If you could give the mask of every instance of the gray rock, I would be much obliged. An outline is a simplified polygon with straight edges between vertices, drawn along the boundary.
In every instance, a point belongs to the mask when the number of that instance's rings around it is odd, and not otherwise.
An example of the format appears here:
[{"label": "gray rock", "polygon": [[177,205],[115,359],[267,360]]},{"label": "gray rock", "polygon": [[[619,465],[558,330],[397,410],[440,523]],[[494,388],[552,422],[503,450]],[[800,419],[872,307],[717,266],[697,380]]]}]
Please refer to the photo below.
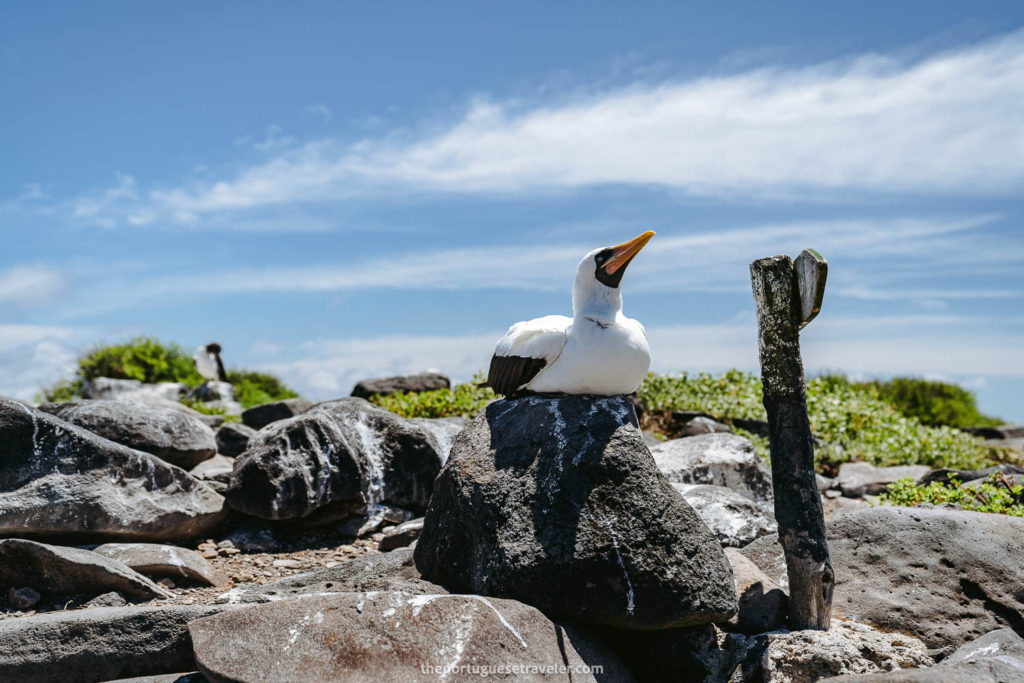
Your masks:
[{"label": "gray rock", "polygon": [[164,382],[149,384],[145,384],[141,381],[101,377],[90,380],[83,389],[83,397],[87,399],[123,399],[141,401],[171,401],[176,402],[185,394],[186,386],[179,382]]},{"label": "gray rock", "polygon": [[95,547],[94,552],[117,561],[144,575],[151,577],[160,577],[183,578],[217,587],[231,582],[199,553],[194,550],[167,545],[143,543],[110,543]]},{"label": "gray rock", "polygon": [[968,482],[986,478],[992,474],[1000,473],[1007,475],[1024,474],[1024,467],[1005,463],[978,470],[960,470],[948,468],[944,468],[930,471],[918,480],[918,484],[927,484],[937,481],[943,483],[947,483],[954,478],[962,484]]},{"label": "gray rock", "polygon": [[922,465],[910,465],[886,467],[879,468],[863,462],[842,463],[835,483],[845,497],[858,498],[867,495],[876,495],[886,490],[889,484],[908,477],[916,481],[930,471],[929,467]]},{"label": "gray rock", "polygon": [[208,407],[221,409],[227,415],[240,416],[244,410],[242,405],[238,402],[234,386],[228,382],[208,381],[188,392],[188,397],[204,402]]},{"label": "gray rock", "polygon": [[31,585],[41,592],[60,595],[100,593],[115,590],[134,600],[144,600],[172,596],[168,592],[123,564],[88,550],[50,545],[22,539],[0,539],[0,586],[18,586]]},{"label": "gray rock", "polygon": [[233,471],[235,458],[218,454],[211,458],[200,463],[189,471],[189,474],[198,479],[208,482],[220,482],[226,485],[230,482],[230,477]]},{"label": "gray rock", "polygon": [[108,607],[66,612],[56,612],[0,621],[0,681],[51,681],[65,683],[104,681],[128,677],[195,670],[187,622],[225,610],[225,606],[164,606]]},{"label": "gray rock", "polygon": [[832,489],[835,484],[835,479],[816,473],[815,476],[819,492],[823,493],[828,490]]},{"label": "gray rock", "polygon": [[562,398],[530,397],[492,402],[457,438],[451,457],[438,477],[414,558],[424,577],[456,591],[513,598],[529,602],[556,618],[628,628],[665,628],[727,619],[736,611],[735,594],[729,566],[717,540],[655,467],[638,428],[630,401],[624,397],[569,396]]},{"label": "gray rock", "polygon": [[[553,623],[538,610],[518,602],[471,595],[415,595],[390,591],[312,596],[256,605],[193,621],[189,625],[198,669],[213,680],[280,681],[351,681],[360,682],[433,680],[443,675],[445,666],[456,680],[472,676],[472,666],[491,669],[516,667],[601,666],[608,680],[631,681],[631,675],[615,657],[575,629]],[[570,680],[569,674],[547,676],[522,669],[516,680]],[[571,680],[596,680],[592,675],[573,675]]]},{"label": "gray rock", "polygon": [[257,524],[244,524],[231,531],[225,540],[231,542],[234,547],[246,552],[261,553],[278,552],[284,547],[271,529]]},{"label": "gray rock", "polygon": [[162,540],[200,535],[223,519],[223,497],[180,469],[146,453],[122,446],[60,419],[11,400],[0,398],[0,511],[0,536],[57,535],[87,539]]},{"label": "gray rock", "polygon": [[407,510],[390,506],[378,504],[367,506],[365,512],[348,518],[337,527],[342,536],[349,536],[363,538],[372,535],[378,531],[386,524],[395,524],[405,522],[412,519],[415,515]]},{"label": "gray rock", "polygon": [[357,382],[350,396],[367,399],[374,394],[385,395],[400,392],[421,392],[442,389],[449,389],[451,385],[450,379],[442,374],[434,372],[426,372],[413,375],[383,378],[365,379]]},{"label": "gray rock", "polygon": [[827,495],[822,497],[822,504],[824,517],[826,521],[837,518],[843,515],[870,508],[871,504],[866,500],[862,498],[848,498],[841,496],[839,491],[831,490],[827,494],[840,494],[834,497]]},{"label": "gray rock", "polygon": [[785,627],[788,622],[788,597],[783,589],[774,582],[751,561],[734,548],[726,548],[725,553],[731,565],[736,586],[739,610],[737,615],[730,620],[728,628],[748,634],[757,634]]},{"label": "gray rock", "polygon": [[149,453],[187,470],[217,453],[213,431],[199,420],[181,412],[142,402],[121,400],[87,400],[45,404],[40,409],[122,445]]},{"label": "gray rock", "polygon": [[432,438],[434,447],[441,458],[442,464],[446,461],[457,436],[469,423],[466,419],[459,417],[452,417],[448,418],[415,418],[408,420],[412,424],[421,428]]},{"label": "gray rock", "polygon": [[[712,417],[703,415],[696,415],[682,422],[679,426],[679,431],[678,435],[672,435],[678,438],[713,433],[732,433],[730,427],[713,419]],[[673,413],[674,419],[680,413]]]},{"label": "gray rock", "polygon": [[88,608],[113,607],[118,607],[125,606],[129,604],[122,594],[116,591],[111,591],[95,597],[87,602],[83,607]]},{"label": "gray rock", "polygon": [[414,595],[447,593],[444,588],[422,578],[414,563],[412,549],[403,548],[394,551],[365,555],[329,568],[324,568],[306,572],[265,584],[243,584],[217,597],[217,603],[239,604],[267,602],[289,598],[330,593],[340,593],[386,591],[399,591]]},{"label": "gray rock", "polygon": [[268,403],[250,408],[242,413],[243,423],[253,429],[258,430],[274,422],[287,419],[304,413],[314,406],[314,402],[300,398],[293,398]]},{"label": "gray rock", "polygon": [[716,433],[695,436],[664,442],[652,448],[651,452],[658,467],[671,482],[686,484],[707,484],[727,487],[756,502],[772,502],[773,495],[770,471],[756,454],[753,445],[748,439],[734,434]]},{"label": "gray rock", "polygon": [[766,504],[759,504],[723,486],[677,484],[671,484],[682,496],[715,535],[723,546],[732,547],[741,547],[762,536],[777,533],[777,525],[770,507]]},{"label": "gray rock", "polygon": [[241,454],[245,449],[249,441],[256,432],[256,430],[246,425],[237,423],[226,423],[216,432],[216,441],[218,452],[224,456],[235,457]]},{"label": "gray rock", "polygon": [[[837,517],[827,524],[830,550],[836,577],[832,615],[914,635],[933,648],[956,646],[999,627],[1024,625],[1024,566],[1020,559],[1020,550],[1024,545],[1024,519],[1002,515],[935,508],[929,509],[880,506]],[[740,550],[780,585],[787,587],[784,557],[776,539],[764,537]]]},{"label": "gray rock", "polygon": [[233,508],[250,515],[267,519],[289,519],[329,513],[331,507],[345,507],[345,514],[352,505],[384,503],[423,513],[443,461],[435,435],[416,422],[404,419],[358,398],[345,398],[320,404],[300,416],[276,423],[258,432],[236,461],[227,498]]},{"label": "gray rock", "polygon": [[891,673],[844,676],[826,679],[830,683],[1008,683],[1014,681],[1024,681],[1024,639],[1009,628],[991,632],[963,645],[950,656],[932,668],[908,669]]},{"label": "gray rock", "polygon": [[33,588],[28,586],[20,587],[11,586],[8,591],[8,603],[14,610],[25,610],[30,609],[39,603],[41,598],[41,594]]},{"label": "gray rock", "polygon": [[830,676],[891,671],[912,667],[929,666],[934,663],[921,640],[899,633],[883,632],[859,623],[834,619],[828,631],[806,630],[790,632],[780,631],[763,634],[749,638],[746,645],[746,653],[741,666],[743,674],[742,680],[754,680],[769,683],[786,683],[798,681],[816,681]]},{"label": "gray rock", "polygon": [[379,549],[384,552],[409,546],[418,539],[422,532],[424,522],[424,518],[418,518],[403,523],[385,530],[384,536],[379,543]]}]

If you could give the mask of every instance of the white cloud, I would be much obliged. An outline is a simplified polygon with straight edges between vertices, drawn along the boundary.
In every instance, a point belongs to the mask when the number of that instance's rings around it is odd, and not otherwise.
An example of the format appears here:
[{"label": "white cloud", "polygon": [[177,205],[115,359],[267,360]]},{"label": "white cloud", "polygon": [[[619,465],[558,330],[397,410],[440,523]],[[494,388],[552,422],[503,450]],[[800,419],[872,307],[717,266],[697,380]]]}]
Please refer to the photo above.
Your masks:
[{"label": "white cloud", "polygon": [[[348,146],[328,139],[310,143],[220,181],[151,191],[134,214],[147,220],[184,220],[204,213],[311,200],[341,200],[354,194],[403,188],[455,193],[501,193],[620,184],[659,186],[698,195],[802,196],[843,191],[934,193],[968,195],[1003,195],[1017,191],[1024,180],[1024,124],[1018,105],[1024,98],[1024,31],[916,60],[870,54],[849,60],[798,68],[772,67],[656,84],[645,83],[562,101],[526,105],[476,100],[462,119],[437,132],[414,138],[396,132]],[[78,217],[98,219],[96,211]]]},{"label": "white cloud", "polygon": [[321,116],[325,122],[329,121],[331,119],[332,113],[330,109],[324,104],[310,104],[304,108],[303,113]]},{"label": "white cloud", "polygon": [[0,324],[0,395],[26,400],[30,400],[45,386],[50,385],[59,379],[73,375],[76,367],[77,347],[88,337],[88,330],[51,326],[15,324]]},{"label": "white cloud", "polygon": [[67,280],[63,270],[41,263],[16,266],[0,273],[0,304],[23,306],[43,304],[61,295],[65,289]]}]

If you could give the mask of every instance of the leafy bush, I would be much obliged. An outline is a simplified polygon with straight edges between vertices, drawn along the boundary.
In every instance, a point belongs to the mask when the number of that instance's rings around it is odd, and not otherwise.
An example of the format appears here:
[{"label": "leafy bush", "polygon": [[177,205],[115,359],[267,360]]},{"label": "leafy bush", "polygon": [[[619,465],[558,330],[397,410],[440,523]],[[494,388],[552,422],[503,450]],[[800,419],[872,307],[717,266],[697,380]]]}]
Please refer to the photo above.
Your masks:
[{"label": "leafy bush", "polygon": [[[807,403],[812,432],[829,446],[816,449],[816,464],[820,470],[832,471],[844,460],[861,460],[880,466],[918,463],[933,467],[978,468],[991,464],[996,452],[986,447],[973,437],[948,427],[927,427],[915,418],[905,416],[880,397],[877,389],[869,385],[853,385],[841,377],[829,376],[807,381]],[[752,374],[731,370],[717,377],[703,372],[696,375],[648,375],[638,392],[648,409],[703,411],[724,419],[732,418],[766,420],[762,403],[760,380]]]},{"label": "leafy bush", "polygon": [[[196,387],[204,381],[195,369],[192,355],[174,343],[167,344],[150,337],[137,337],[123,344],[96,347],[79,357],[76,378],[62,380],[42,392],[40,398],[44,401],[63,401],[81,398],[84,387],[89,380],[99,377],[109,377],[119,379],[133,379],[148,383],[168,381],[184,383],[187,387]],[[247,408],[267,402],[297,397],[297,393],[288,388],[277,378],[268,374],[242,370],[229,370],[226,377],[234,386],[237,397],[243,407]],[[182,401],[196,409],[209,414],[222,414],[222,411],[196,401]]]},{"label": "leafy bush", "polygon": [[872,383],[881,398],[894,406],[907,417],[914,417],[927,426],[948,426],[958,428],[981,426],[992,426],[1003,423],[1001,420],[984,415],[978,410],[974,394],[958,385],[913,378],[895,378],[885,382],[876,381]]},{"label": "leafy bush", "polygon": [[1002,514],[1024,517],[1024,485],[1016,484],[997,472],[975,487],[962,485],[953,477],[948,483],[934,482],[927,485],[916,484],[912,478],[906,478],[889,485],[888,491],[882,494],[879,499],[882,504],[911,507],[925,503],[932,504],[954,503],[959,505],[965,510]]},{"label": "leafy bush", "polygon": [[369,400],[379,406],[406,418],[423,417],[428,418],[451,417],[457,416],[471,418],[481,411],[489,400],[497,397],[490,388],[476,386],[485,379],[479,371],[470,383],[456,385],[450,389],[442,389],[423,392],[400,392],[384,395],[372,395]]}]

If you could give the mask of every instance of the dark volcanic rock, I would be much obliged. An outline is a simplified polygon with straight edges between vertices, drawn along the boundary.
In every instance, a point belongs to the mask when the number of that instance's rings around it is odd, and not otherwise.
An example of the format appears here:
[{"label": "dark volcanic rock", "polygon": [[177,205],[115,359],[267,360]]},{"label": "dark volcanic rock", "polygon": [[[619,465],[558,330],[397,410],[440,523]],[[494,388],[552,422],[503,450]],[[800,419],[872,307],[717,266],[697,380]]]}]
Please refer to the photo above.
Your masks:
[{"label": "dark volcanic rock", "polygon": [[[945,509],[906,508],[882,506],[840,516],[827,523],[830,549],[836,577],[833,606],[833,615],[915,635],[934,648],[959,645],[986,632],[1006,626],[1024,632],[1024,565],[1021,561],[1021,549],[1024,545],[1024,519],[994,514]],[[787,583],[784,559],[777,539],[764,537],[740,550],[783,588]]]},{"label": "dark volcanic rock", "polygon": [[773,534],[778,530],[772,509],[766,504],[759,504],[724,486],[672,484],[725,547],[741,547],[762,536]]},{"label": "dark volcanic rock", "polygon": [[20,681],[73,683],[111,680],[128,677],[195,670],[187,622],[227,609],[223,606],[110,607],[66,612],[56,612],[15,619],[0,620],[0,681]]},{"label": "dark volcanic rock", "polygon": [[88,400],[45,404],[40,409],[117,443],[149,453],[186,470],[213,456],[217,450],[213,431],[201,421],[185,413],[149,403],[119,400]]},{"label": "dark volcanic rock", "polygon": [[264,584],[241,585],[218,597],[217,603],[258,603],[318,594],[383,591],[398,591],[414,595],[448,593],[443,587],[423,579],[415,566],[411,549],[403,548],[395,551],[365,555],[329,568],[318,569]]},{"label": "dark volcanic rock", "polygon": [[624,397],[569,396],[562,398],[531,397],[493,402],[458,436],[450,458],[437,481],[414,557],[424,576],[455,591],[514,598],[533,604],[556,618],[630,628],[664,628],[726,619],[737,610],[731,571],[718,541],[655,467],[636,423],[631,403]]},{"label": "dark volcanic rock", "polygon": [[651,448],[651,453],[658,467],[670,482],[685,484],[706,484],[726,487],[756,502],[770,502],[774,499],[770,471],[757,455],[751,442],[744,437],[729,433],[711,433],[667,441]]},{"label": "dark volcanic rock", "polygon": [[968,482],[986,478],[992,474],[1000,473],[1007,475],[1017,475],[1024,474],[1024,467],[1008,464],[1002,464],[978,470],[962,470],[943,468],[929,471],[917,481],[921,484],[928,484],[935,481],[946,483],[955,478],[962,484]]},{"label": "dark volcanic rock", "polygon": [[319,404],[304,414],[275,424],[256,433],[243,455],[237,457],[227,497],[231,507],[247,514],[267,519],[284,519],[305,517],[326,506],[357,503],[387,503],[418,512],[424,511],[445,456],[434,432],[413,420],[406,420],[358,398],[346,398]]},{"label": "dark volcanic rock", "polygon": [[49,545],[21,539],[0,539],[0,587],[29,585],[44,593],[61,595],[80,594],[98,594],[110,591],[117,591],[130,598],[137,600],[146,600],[162,597],[170,597],[170,593],[120,562],[87,550]]},{"label": "dark volcanic rock", "polygon": [[385,395],[400,392],[420,392],[450,388],[451,384],[450,379],[442,374],[428,372],[413,375],[382,378],[367,379],[359,381],[353,389],[351,396],[365,399],[375,394]]},{"label": "dark volcanic rock", "polygon": [[[570,680],[570,674],[552,675],[531,672],[524,667],[601,666],[608,681],[632,681],[632,677],[618,659],[575,629],[553,623],[538,610],[518,602],[471,595],[415,595],[389,591],[315,596],[260,604],[193,621],[189,625],[198,669],[216,681],[349,681],[362,682],[436,680],[446,673],[456,680],[468,680],[472,675],[471,665],[499,675],[497,667],[506,667],[505,677],[515,673],[511,667],[521,667],[515,679],[533,681]],[[571,681],[596,681],[595,676],[575,674]]]},{"label": "dark volcanic rock", "polygon": [[112,539],[159,540],[197,536],[223,519],[223,497],[182,470],[146,453],[127,448],[64,421],[11,400],[0,398],[0,511],[0,536],[57,535]]},{"label": "dark volcanic rock", "polygon": [[258,430],[274,422],[290,418],[305,412],[314,406],[314,402],[300,398],[294,398],[264,404],[245,410],[242,414],[243,423],[250,428]]},{"label": "dark volcanic rock", "polygon": [[235,457],[244,451],[249,441],[256,432],[256,430],[246,425],[237,423],[226,423],[216,432],[216,443],[218,452],[223,455],[230,457]]},{"label": "dark volcanic rock", "polygon": [[230,583],[229,579],[217,570],[195,550],[166,545],[143,543],[111,543],[97,546],[93,552],[115,560],[146,576],[153,577],[168,577],[179,579],[184,578],[214,586]]},{"label": "dark volcanic rock", "polygon": [[423,530],[424,518],[418,518],[403,523],[385,530],[384,535],[379,544],[379,547],[382,552],[408,546],[418,539]]}]

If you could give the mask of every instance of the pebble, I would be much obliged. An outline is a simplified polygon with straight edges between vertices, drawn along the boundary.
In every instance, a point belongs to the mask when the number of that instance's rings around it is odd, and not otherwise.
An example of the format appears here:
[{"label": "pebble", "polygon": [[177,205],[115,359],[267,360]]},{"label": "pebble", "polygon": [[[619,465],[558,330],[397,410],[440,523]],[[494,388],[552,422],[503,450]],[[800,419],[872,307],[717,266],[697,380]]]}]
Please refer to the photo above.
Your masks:
[{"label": "pebble", "polygon": [[301,568],[302,564],[300,561],[291,559],[279,559],[273,561],[272,565],[277,568],[288,569],[296,569]]},{"label": "pebble", "polygon": [[233,547],[224,547],[219,549],[219,554],[221,555],[228,556],[237,554],[241,553],[241,550]]},{"label": "pebble", "polygon": [[217,543],[216,546],[220,549],[235,548],[233,541],[225,539]]},{"label": "pebble", "polygon": [[208,559],[217,558],[218,554],[217,550],[207,549],[202,549],[201,552],[202,557]]},{"label": "pebble", "polygon": [[166,588],[171,589],[176,588],[176,583],[169,577],[162,577],[156,581],[156,583]]}]

